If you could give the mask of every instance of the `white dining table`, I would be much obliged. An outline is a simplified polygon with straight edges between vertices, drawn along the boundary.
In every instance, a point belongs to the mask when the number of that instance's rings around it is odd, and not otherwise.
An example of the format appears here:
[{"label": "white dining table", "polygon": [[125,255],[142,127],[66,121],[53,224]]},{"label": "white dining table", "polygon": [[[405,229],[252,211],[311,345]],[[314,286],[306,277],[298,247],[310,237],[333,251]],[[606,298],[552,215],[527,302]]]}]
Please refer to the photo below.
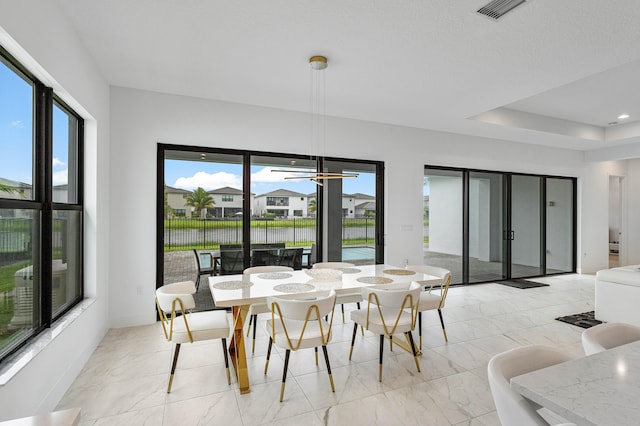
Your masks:
[{"label": "white dining table", "polygon": [[408,270],[390,265],[379,264],[377,265],[362,265],[351,268],[341,268],[342,274],[340,280],[324,281],[314,279],[303,270],[280,272],[269,272],[247,275],[241,274],[209,277],[210,290],[216,307],[232,307],[234,327],[229,349],[241,393],[251,392],[247,366],[243,327],[250,305],[256,303],[264,303],[269,296],[296,297],[303,293],[334,289],[336,294],[347,293],[369,286],[412,282],[417,281],[426,286],[440,284],[441,278]]},{"label": "white dining table", "polygon": [[607,350],[596,354],[579,358],[515,377],[511,379],[511,388],[528,399],[554,412],[577,425],[610,425],[623,426],[640,424],[640,341]]}]

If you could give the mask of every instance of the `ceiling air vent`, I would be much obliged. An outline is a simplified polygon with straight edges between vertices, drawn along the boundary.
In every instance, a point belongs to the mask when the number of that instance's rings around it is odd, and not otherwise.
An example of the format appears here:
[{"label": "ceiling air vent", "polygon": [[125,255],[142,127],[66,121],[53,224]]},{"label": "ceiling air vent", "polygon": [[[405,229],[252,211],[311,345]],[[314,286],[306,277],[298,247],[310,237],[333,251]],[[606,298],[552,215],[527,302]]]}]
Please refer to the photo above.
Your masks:
[{"label": "ceiling air vent", "polygon": [[494,20],[497,20],[515,8],[521,5],[527,1],[525,0],[494,0],[477,10],[477,13],[484,15]]}]

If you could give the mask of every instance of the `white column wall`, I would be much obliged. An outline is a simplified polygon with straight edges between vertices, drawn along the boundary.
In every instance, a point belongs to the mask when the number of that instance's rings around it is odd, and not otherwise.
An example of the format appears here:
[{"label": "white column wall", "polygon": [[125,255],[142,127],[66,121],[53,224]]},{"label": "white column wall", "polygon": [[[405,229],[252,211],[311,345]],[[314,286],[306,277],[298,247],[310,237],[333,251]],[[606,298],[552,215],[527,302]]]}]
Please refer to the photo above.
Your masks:
[{"label": "white column wall", "polygon": [[85,119],[85,154],[84,275],[85,297],[94,298],[95,302],[58,334],[28,363],[0,389],[0,421],[53,410],[108,330],[109,232],[109,174],[109,90],[106,82],[60,11],[58,2],[22,0],[2,3],[0,14],[0,43],[42,81],[51,87],[68,104]]}]

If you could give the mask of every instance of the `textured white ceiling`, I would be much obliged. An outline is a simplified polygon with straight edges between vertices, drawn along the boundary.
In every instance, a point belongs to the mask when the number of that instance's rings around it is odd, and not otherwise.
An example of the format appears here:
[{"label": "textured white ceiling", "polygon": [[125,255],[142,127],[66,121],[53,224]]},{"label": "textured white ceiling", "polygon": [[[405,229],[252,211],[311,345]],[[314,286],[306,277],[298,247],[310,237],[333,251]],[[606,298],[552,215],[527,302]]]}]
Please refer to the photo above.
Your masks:
[{"label": "textured white ceiling", "polygon": [[[344,117],[583,150],[638,141],[633,134],[622,139],[581,137],[579,132],[557,132],[554,126],[542,126],[541,116],[604,127],[621,112],[629,112],[639,119],[640,0],[531,0],[496,22],[475,13],[487,0],[295,0],[108,0],[58,0],[74,27],[108,81],[112,85],[309,112],[310,79],[307,60],[316,53],[329,57],[326,88],[327,114]],[[503,107],[522,112],[518,123],[503,119],[500,125],[472,118]],[[526,124],[526,114],[532,114],[538,124]]]}]

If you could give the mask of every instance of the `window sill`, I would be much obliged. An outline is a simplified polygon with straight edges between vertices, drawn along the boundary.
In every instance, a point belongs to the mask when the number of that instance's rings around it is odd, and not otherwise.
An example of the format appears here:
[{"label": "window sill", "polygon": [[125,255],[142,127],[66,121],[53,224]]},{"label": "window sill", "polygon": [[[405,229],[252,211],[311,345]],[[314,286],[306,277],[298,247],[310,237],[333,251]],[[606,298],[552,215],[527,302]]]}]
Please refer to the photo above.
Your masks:
[{"label": "window sill", "polygon": [[26,366],[51,342],[76,320],[85,311],[97,300],[93,298],[89,298],[83,300],[62,317],[53,324],[51,328],[43,332],[30,343],[4,361],[0,367],[0,386],[4,386],[19,372]]}]

